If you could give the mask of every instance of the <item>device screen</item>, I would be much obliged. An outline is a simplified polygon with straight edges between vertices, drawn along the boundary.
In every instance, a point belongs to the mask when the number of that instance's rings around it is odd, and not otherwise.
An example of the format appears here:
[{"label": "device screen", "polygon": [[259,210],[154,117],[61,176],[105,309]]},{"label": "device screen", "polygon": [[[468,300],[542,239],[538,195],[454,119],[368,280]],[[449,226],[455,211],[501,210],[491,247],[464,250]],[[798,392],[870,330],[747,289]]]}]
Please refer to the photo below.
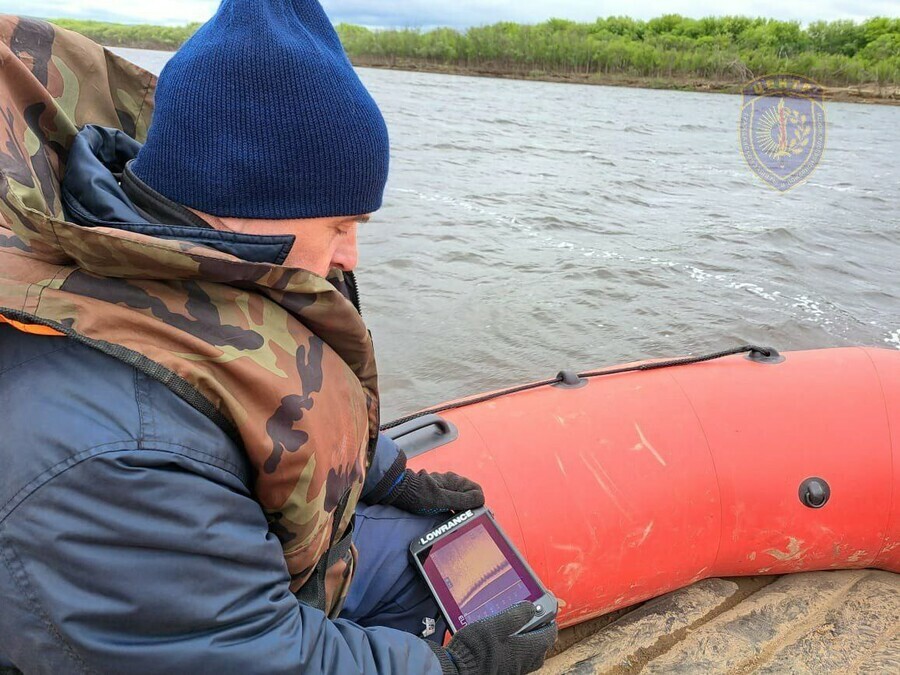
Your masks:
[{"label": "device screen", "polygon": [[497,614],[523,600],[534,601],[540,598],[544,593],[536,581],[526,569],[488,517],[482,514],[439,541],[426,551],[422,566],[446,612],[457,630],[480,619]]}]

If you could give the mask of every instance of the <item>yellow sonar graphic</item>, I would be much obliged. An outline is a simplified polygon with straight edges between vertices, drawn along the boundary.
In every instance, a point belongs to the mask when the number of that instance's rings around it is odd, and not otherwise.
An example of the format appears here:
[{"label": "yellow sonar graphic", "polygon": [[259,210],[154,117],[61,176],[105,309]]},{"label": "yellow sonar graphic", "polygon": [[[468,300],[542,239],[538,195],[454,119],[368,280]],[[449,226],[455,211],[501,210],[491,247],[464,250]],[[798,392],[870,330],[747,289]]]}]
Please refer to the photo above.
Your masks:
[{"label": "yellow sonar graphic", "polygon": [[472,529],[446,545],[432,559],[463,614],[470,618],[498,598],[512,594],[520,599],[527,597],[528,591],[505,556],[484,527],[479,526]]}]

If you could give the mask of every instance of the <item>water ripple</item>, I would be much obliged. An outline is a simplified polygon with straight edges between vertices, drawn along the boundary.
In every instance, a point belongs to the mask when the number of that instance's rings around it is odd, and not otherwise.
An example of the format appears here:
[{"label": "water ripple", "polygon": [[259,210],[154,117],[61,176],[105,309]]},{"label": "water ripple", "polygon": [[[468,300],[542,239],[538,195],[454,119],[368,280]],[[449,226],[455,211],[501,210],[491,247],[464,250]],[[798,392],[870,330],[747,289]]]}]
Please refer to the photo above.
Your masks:
[{"label": "water ripple", "polygon": [[[789,350],[861,344],[900,350],[900,218],[900,131],[896,108],[835,104],[828,108],[829,136],[823,160],[808,183],[782,195],[763,185],[749,170],[737,144],[740,97],[618,88],[559,85],[362,69],[359,73],[385,113],[393,143],[392,171],[384,207],[361,232],[361,285],[366,316],[378,348],[385,418],[460,395],[554,374],[562,367],[587,368],[646,357],[696,353],[751,341]],[[166,57],[139,52],[144,64],[159,70]]]}]

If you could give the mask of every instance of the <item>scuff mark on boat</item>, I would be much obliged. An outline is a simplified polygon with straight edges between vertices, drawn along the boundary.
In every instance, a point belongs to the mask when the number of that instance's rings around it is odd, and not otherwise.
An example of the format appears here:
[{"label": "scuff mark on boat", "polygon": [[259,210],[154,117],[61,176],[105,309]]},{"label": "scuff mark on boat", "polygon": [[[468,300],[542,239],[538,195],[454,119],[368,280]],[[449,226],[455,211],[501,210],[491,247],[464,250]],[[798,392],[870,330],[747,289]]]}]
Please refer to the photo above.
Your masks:
[{"label": "scuff mark on boat", "polygon": [[655,521],[651,521],[644,529],[641,537],[639,541],[632,545],[635,548],[641,546],[647,539],[652,530]]},{"label": "scuff mark on boat", "polygon": [[634,426],[639,438],[639,442],[631,449],[638,451],[645,449],[649,451],[652,455],[663,467],[667,466],[666,462],[645,436],[640,426],[636,422]]},{"label": "scuff mark on boat", "polygon": [[[586,467],[593,476],[598,484],[608,496],[616,508],[625,516],[629,516],[629,514],[613,491],[613,489],[606,481],[612,482],[602,467],[597,459],[591,456],[587,456],[581,451],[580,455]],[[601,472],[605,476],[606,480],[601,476]]]},{"label": "scuff mark on boat", "polygon": [[574,553],[579,561],[582,561],[584,557],[584,552],[581,547],[573,545],[565,544],[559,544],[556,543],[552,544],[553,548],[569,553]]},{"label": "scuff mark on boat", "polygon": [[794,537],[790,537],[786,551],[782,551],[777,549],[769,549],[765,552],[777,560],[784,562],[799,560],[808,549],[801,549],[802,541]]},{"label": "scuff mark on boat", "polygon": [[866,550],[858,550],[847,558],[847,562],[851,563],[855,563],[859,562],[869,555]]},{"label": "scuff mark on boat", "polygon": [[600,539],[598,536],[596,529],[592,523],[588,522],[587,525],[591,533],[592,551],[597,548],[600,544]]},{"label": "scuff mark on boat", "polygon": [[559,568],[559,572],[563,577],[565,581],[567,591],[571,590],[584,571],[584,566],[576,562],[571,562]]},{"label": "scuff mark on boat", "polygon": [[558,453],[554,453],[555,458],[558,466],[563,476],[568,477],[565,469],[561,459]]},{"label": "scuff mark on boat", "polygon": [[709,569],[709,566],[705,566],[699,570],[690,581],[689,584],[695,583],[700,580],[706,578],[706,574]]}]

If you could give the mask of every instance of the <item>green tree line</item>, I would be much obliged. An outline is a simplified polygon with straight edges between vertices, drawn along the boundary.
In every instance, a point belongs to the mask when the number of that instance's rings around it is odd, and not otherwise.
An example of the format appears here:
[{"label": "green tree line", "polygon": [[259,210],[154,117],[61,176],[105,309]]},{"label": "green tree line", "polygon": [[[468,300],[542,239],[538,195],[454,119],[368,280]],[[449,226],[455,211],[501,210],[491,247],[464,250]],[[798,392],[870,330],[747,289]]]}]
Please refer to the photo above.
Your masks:
[{"label": "green tree line", "polygon": [[141,24],[137,25],[109,23],[97,21],[69,19],[51,19],[52,23],[86,36],[94,41],[106,46],[140,48],[166,50],[176,50],[203,24],[195,23],[176,27]]},{"label": "green tree line", "polygon": [[[531,76],[552,75],[606,76],[617,75],[657,79],[695,79],[734,83],[770,73],[789,72],[809,77],[826,86],[844,86],[868,83],[900,85],[900,18],[874,18],[861,22],[846,20],[814,22],[804,27],[799,22],[732,16],[693,19],[672,14],[645,21],[622,17],[601,18],[591,23],[580,23],[556,18],[534,26],[505,22],[458,31],[451,28],[375,30],[343,23],[336,28],[350,58],[359,61],[397,66],[408,62]],[[197,28],[196,24],[179,28],[122,25],[67,20],[55,22],[109,45],[175,48]]]}]

